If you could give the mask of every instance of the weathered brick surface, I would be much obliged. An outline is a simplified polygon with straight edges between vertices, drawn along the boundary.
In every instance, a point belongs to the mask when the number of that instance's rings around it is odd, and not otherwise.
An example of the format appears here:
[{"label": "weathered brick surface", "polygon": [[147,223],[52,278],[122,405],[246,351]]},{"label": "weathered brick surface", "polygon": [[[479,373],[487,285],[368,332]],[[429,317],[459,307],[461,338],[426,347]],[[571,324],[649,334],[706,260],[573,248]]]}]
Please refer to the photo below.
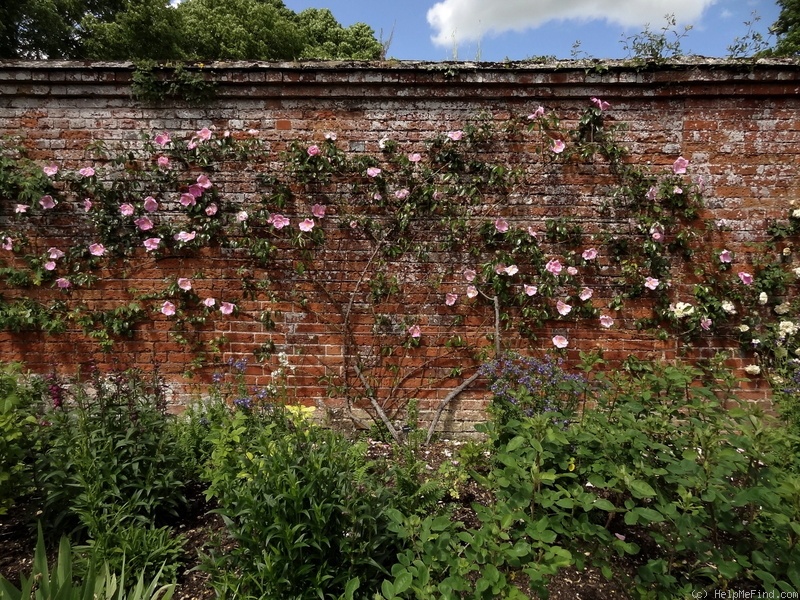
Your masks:
[{"label": "weathered brick surface", "polygon": [[[379,139],[389,136],[410,152],[435,134],[460,128],[478,113],[488,111],[497,121],[528,113],[541,104],[570,122],[593,96],[611,102],[610,118],[629,124],[625,139],[634,160],[665,169],[681,154],[691,161],[693,174],[703,176],[708,196],[703,216],[729,227],[723,242],[749,263],[752,244],[763,239],[767,220],[784,217],[789,201],[800,196],[800,66],[781,61],[738,64],[710,60],[643,69],[621,63],[577,64],[260,63],[210,64],[204,69],[219,83],[216,99],[199,108],[175,100],[156,107],[131,100],[131,63],[0,62],[0,135],[21,136],[37,160],[59,159],[66,170],[84,165],[90,143],[136,142],[142,134],[168,130],[175,137],[187,137],[204,126],[233,131],[257,129],[275,157],[294,140],[321,140],[325,132],[336,131],[339,144],[352,152],[376,152]],[[341,409],[343,403],[319,379],[339,375],[346,366],[341,331],[342,313],[309,282],[304,309],[290,303],[278,305],[264,296],[240,300],[236,318],[212,320],[199,327],[202,340],[225,336],[221,358],[247,356],[268,342],[293,357],[295,367],[287,382],[303,402]],[[107,367],[157,365],[173,386],[176,403],[208,382],[213,369],[202,370],[190,381],[182,377],[193,354],[172,338],[168,320],[160,315],[106,355],[78,332],[52,336],[29,332],[0,334],[0,360],[22,359],[34,370],[70,373],[90,360]],[[433,332],[405,365],[411,374],[403,384],[410,397],[419,397],[424,418],[459,380],[448,377],[453,366],[473,367],[459,354],[433,365],[444,340],[454,332],[487,346],[484,335],[492,326],[490,315],[458,306],[464,324],[448,326],[453,313],[418,289],[419,297],[407,296],[402,305],[388,303],[379,310],[388,315],[412,305],[421,307],[420,322]],[[169,259],[157,264],[142,254],[128,273],[111,272],[82,299],[108,309],[131,298],[127,288],[158,291],[167,272],[202,269],[206,278],[197,281],[198,289],[222,298],[230,289],[241,295],[236,256],[212,251],[196,262]],[[577,166],[563,178],[567,185],[522,191],[511,197],[505,215],[514,222],[541,225],[543,219],[565,214],[581,221],[588,236],[616,226],[598,215],[597,186],[603,182],[602,172]],[[609,331],[571,327],[568,360],[577,361],[578,351],[601,347],[611,361],[621,360],[631,354],[671,358],[680,353],[677,340],[661,341],[632,328],[633,319],[649,314],[649,305],[631,306],[619,328]],[[354,285],[368,259],[368,250],[328,231],[330,288],[344,293]],[[460,397],[442,425],[452,431],[466,431],[483,418],[481,392]],[[218,179],[228,181],[229,198],[247,198],[256,191],[237,173],[221,173]],[[355,344],[368,345],[374,322],[362,315],[352,321]],[[251,364],[245,373],[251,385],[269,384],[272,366]],[[715,340],[697,349],[697,356],[709,356],[718,349],[735,347],[731,340]],[[749,382],[746,392],[753,399],[767,399],[766,387]],[[564,332],[564,324],[554,323],[541,331],[540,340]],[[597,305],[611,299],[602,290],[610,284],[597,275]],[[275,328],[267,328],[258,318],[265,309],[274,314]],[[421,272],[447,266],[434,261],[418,267]],[[741,369],[745,359],[734,354],[729,366]],[[35,292],[43,299],[59,296],[50,289]],[[387,373],[380,384],[391,387],[394,379]]]}]

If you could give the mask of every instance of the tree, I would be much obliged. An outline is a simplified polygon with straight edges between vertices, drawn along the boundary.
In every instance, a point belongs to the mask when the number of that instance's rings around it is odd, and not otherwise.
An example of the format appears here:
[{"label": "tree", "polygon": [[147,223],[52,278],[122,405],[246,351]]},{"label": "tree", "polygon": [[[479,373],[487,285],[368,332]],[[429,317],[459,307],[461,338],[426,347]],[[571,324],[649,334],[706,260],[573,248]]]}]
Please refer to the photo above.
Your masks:
[{"label": "tree", "polygon": [[169,0],[21,0],[5,2],[0,8],[0,59],[48,59],[151,60],[291,60],[303,58],[330,59],[379,59],[383,50],[371,28],[361,22],[346,28],[339,24],[328,10],[309,9],[298,14],[286,7],[282,0],[185,0],[175,7]]},{"label": "tree", "polygon": [[770,54],[778,56],[795,56],[800,54],[800,0],[778,0],[778,4],[782,9],[777,20],[772,26],[771,31],[777,35],[777,44]]}]

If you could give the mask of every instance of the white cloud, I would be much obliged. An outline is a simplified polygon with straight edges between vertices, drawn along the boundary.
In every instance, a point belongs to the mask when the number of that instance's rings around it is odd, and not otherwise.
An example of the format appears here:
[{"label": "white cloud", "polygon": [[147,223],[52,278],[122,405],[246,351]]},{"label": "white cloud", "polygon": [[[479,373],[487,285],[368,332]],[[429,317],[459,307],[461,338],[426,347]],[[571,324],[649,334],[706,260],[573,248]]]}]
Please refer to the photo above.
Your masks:
[{"label": "white cloud", "polygon": [[696,23],[706,8],[718,0],[500,0],[494,3],[483,0],[444,0],[435,4],[427,13],[428,23],[436,30],[432,39],[435,44],[445,46],[460,42],[479,41],[486,34],[497,34],[507,31],[522,31],[540,26],[551,20],[577,20],[581,21],[602,20],[625,27],[652,25],[656,28],[663,23],[665,15],[674,15],[680,23]]}]

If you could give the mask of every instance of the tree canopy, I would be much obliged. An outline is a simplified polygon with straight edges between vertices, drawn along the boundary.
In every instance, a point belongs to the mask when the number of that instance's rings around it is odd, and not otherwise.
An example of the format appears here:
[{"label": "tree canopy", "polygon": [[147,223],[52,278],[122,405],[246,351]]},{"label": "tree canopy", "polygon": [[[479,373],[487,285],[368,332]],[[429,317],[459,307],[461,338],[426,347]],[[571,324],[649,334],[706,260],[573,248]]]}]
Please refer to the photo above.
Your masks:
[{"label": "tree canopy", "polygon": [[349,27],[342,26],[327,9],[308,9],[298,14],[287,8],[281,0],[184,0],[174,7],[169,0],[20,0],[0,5],[0,59],[27,58],[118,60],[282,60],[307,59],[380,59],[384,48],[368,25],[357,23]]},{"label": "tree canopy", "polygon": [[778,18],[770,30],[777,35],[777,43],[771,54],[780,56],[795,56],[800,54],[800,0],[778,0],[778,5],[782,8]]}]

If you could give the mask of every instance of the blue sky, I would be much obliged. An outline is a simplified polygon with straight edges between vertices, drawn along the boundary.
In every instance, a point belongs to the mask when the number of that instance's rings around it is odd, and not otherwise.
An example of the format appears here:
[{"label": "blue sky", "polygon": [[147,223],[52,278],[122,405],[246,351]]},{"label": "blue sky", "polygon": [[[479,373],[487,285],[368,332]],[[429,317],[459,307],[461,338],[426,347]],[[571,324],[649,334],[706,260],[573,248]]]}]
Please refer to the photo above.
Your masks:
[{"label": "blue sky", "polygon": [[545,55],[554,55],[559,58],[572,58],[574,42],[580,40],[579,57],[624,58],[628,55],[620,40],[642,31],[647,23],[652,30],[661,30],[667,14],[674,14],[681,32],[684,25],[691,24],[694,28],[679,42],[685,53],[724,58],[735,39],[746,35],[745,21],[751,20],[754,11],[761,19],[754,28],[766,36],[768,28],[777,18],[779,10],[775,0],[406,0],[394,2],[387,0],[284,0],[285,6],[297,12],[307,8],[328,8],[339,22],[345,26],[364,21],[384,40],[393,35],[387,56],[402,60],[478,60],[487,61],[518,60]]}]

